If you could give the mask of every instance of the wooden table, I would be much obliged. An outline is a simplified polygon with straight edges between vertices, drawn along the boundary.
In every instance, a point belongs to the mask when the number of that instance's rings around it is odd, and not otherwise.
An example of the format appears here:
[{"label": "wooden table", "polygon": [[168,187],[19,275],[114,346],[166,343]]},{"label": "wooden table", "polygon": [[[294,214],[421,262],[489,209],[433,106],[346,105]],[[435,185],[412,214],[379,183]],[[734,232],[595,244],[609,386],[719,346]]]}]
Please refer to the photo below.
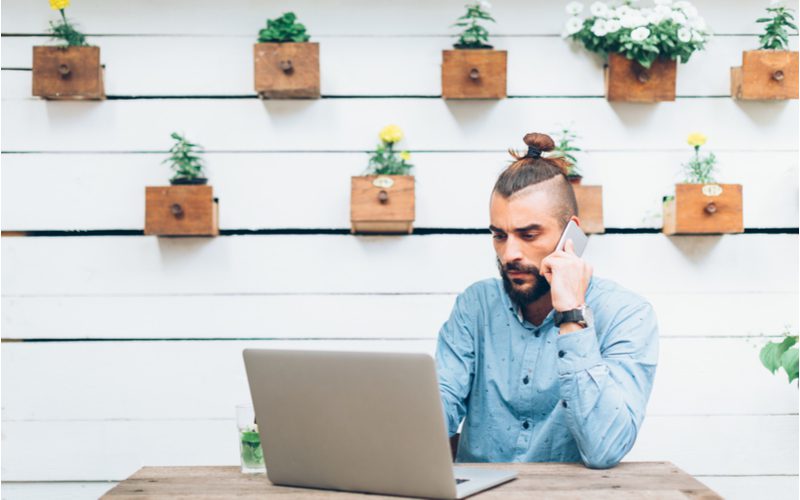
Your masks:
[{"label": "wooden table", "polygon": [[[613,468],[604,470],[593,470],[576,463],[549,463],[461,464],[457,465],[517,470],[519,474],[517,479],[478,494],[469,498],[492,499],[498,498],[526,499],[722,499],[719,495],[685,472],[668,462],[624,462]],[[263,474],[241,474],[238,467],[228,466],[204,467],[144,467],[103,496],[109,500],[132,499],[217,499],[230,498],[241,499],[277,497],[285,498],[340,499],[373,498],[398,499],[394,497],[308,489],[273,486]]]}]

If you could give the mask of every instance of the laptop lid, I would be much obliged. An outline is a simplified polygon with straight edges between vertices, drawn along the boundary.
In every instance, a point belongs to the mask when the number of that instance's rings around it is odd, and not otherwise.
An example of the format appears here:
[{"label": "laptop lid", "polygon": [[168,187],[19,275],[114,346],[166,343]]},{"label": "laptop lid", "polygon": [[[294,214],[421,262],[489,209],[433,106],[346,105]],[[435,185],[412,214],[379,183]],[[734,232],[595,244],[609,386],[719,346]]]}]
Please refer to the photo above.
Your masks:
[{"label": "laptop lid", "polygon": [[418,354],[245,349],[244,359],[264,453],[268,477],[274,484],[436,498],[454,498],[456,494],[450,451],[433,359],[429,355]]}]

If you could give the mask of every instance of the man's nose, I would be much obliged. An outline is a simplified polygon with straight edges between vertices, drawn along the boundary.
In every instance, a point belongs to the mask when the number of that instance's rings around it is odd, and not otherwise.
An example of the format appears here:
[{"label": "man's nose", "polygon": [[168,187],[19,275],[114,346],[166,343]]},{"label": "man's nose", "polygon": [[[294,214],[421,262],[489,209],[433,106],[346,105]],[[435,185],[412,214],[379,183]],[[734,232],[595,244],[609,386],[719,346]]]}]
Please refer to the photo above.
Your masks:
[{"label": "man's nose", "polygon": [[509,235],[506,240],[501,258],[504,264],[515,261],[521,260],[523,256],[520,245],[518,239],[510,235]]}]

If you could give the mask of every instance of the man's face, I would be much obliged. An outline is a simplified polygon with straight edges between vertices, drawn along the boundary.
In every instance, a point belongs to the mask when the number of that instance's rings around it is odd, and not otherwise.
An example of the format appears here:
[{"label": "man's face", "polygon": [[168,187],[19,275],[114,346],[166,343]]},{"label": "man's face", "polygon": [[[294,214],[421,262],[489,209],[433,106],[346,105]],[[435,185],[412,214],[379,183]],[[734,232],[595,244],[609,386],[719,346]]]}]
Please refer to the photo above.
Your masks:
[{"label": "man's face", "polygon": [[548,181],[528,187],[507,198],[493,192],[490,204],[490,226],[499,269],[506,291],[513,300],[522,306],[532,303],[547,293],[550,289],[549,283],[539,272],[542,260],[554,251],[563,229],[555,216],[558,210],[548,198],[547,185]]}]

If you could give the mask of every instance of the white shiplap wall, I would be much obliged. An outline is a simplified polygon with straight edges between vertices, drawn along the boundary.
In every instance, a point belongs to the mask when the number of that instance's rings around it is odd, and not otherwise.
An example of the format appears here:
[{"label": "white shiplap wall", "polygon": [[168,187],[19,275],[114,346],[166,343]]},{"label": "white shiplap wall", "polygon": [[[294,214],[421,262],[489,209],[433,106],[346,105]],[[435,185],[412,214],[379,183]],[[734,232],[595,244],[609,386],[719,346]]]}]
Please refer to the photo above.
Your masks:
[{"label": "white shiplap wall", "polygon": [[[728,99],[728,68],[739,63],[742,49],[754,48],[763,1],[695,3],[719,36],[679,70],[677,102],[652,105],[610,104],[602,98],[601,62],[558,38],[564,18],[562,1],[496,0],[495,46],[509,50],[508,100],[494,102],[446,102],[438,99],[440,54],[452,41],[447,28],[462,11],[461,1],[220,2],[189,0],[126,2],[75,0],[68,11],[102,48],[108,95],[139,98],[90,103],[44,102],[30,97],[31,49],[53,15],[45,1],[2,0],[2,230],[7,231],[142,230],[145,185],[164,184],[170,174],[162,162],[171,130],[180,130],[207,148],[210,179],[220,200],[221,229],[347,229],[350,176],[361,172],[381,126],[395,122],[405,130],[417,169],[417,228],[483,228],[488,224],[487,197],[493,181],[526,131],[548,131],[569,123],[583,136],[585,182],[604,185],[606,226],[614,228],[658,228],[661,196],[669,192],[690,152],[683,139],[689,131],[702,130],[720,159],[720,179],[744,184],[746,228],[777,228],[780,233],[668,238],[656,233],[593,235],[586,257],[600,274],[646,295],[658,311],[662,348],[657,379],[642,432],[627,460],[670,460],[729,498],[797,498],[798,387],[762,369],[756,355],[766,339],[798,328],[798,235],[781,229],[798,227],[798,102],[742,103]],[[340,234],[248,234],[207,239],[162,239],[140,236],[7,237],[2,239],[2,338],[56,342],[7,342],[2,345],[3,498],[95,497],[143,465],[237,463],[233,406],[248,399],[240,353],[245,346],[430,351],[457,293],[474,281],[496,274],[489,237],[475,234],[440,234],[397,237],[356,237]],[[321,44],[322,100],[259,102],[252,91],[251,43],[266,18],[293,9]]]}]

